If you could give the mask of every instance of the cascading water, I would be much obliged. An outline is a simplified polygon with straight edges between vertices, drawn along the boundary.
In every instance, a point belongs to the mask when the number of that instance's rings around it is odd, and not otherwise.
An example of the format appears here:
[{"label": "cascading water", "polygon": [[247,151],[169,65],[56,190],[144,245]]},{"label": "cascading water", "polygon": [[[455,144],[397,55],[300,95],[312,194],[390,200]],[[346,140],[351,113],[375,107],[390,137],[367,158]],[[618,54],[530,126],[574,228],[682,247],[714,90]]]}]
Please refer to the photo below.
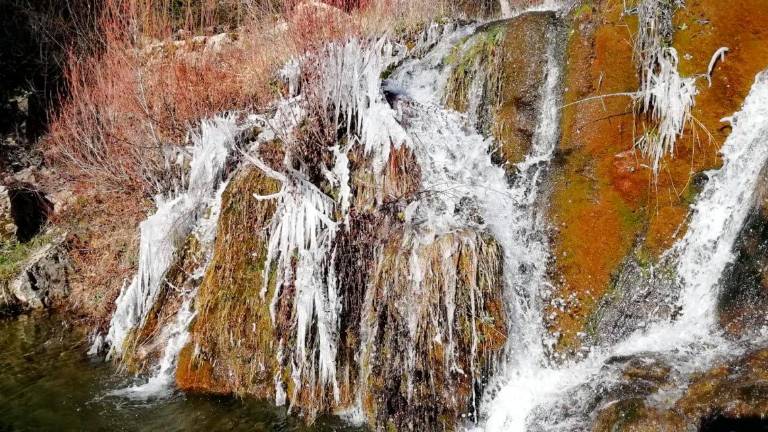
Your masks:
[{"label": "cascading water", "polygon": [[[550,35],[545,85],[543,90],[541,113],[530,154],[516,167],[519,173],[510,186],[503,169],[493,163],[489,152],[490,142],[477,134],[461,115],[437,105],[443,98],[449,69],[436,60],[445,58],[448,47],[455,45],[455,38],[449,37],[424,58],[407,62],[395,71],[390,79],[404,89],[404,98],[398,106],[402,111],[418,162],[422,169],[422,182],[428,196],[408,206],[406,219],[423,242],[432,242],[438,235],[465,227],[487,228],[504,250],[504,274],[511,319],[510,337],[508,343],[510,365],[543,358],[544,334],[540,297],[547,289],[546,267],[549,260],[545,224],[539,211],[540,183],[555,149],[558,137],[560,69],[559,48],[554,35]],[[472,206],[479,211],[482,221],[479,225],[472,219]],[[457,34],[462,35],[467,31],[458,30]]]},{"label": "cascading water", "polygon": [[[505,280],[515,325],[531,326],[531,330],[514,329],[525,349],[510,341],[519,359],[542,346],[543,329],[538,295],[546,286],[545,268],[549,259],[538,200],[540,182],[555,148],[558,134],[559,48],[553,34],[548,52],[540,120],[529,157],[516,166],[519,173],[511,183],[507,172],[492,161],[492,142],[479,134],[469,118],[442,106],[451,68],[445,61],[455,46],[475,32],[477,25],[458,27],[450,25],[438,27],[432,25],[406,59],[403,47],[384,39],[368,44],[356,40],[328,46],[317,61],[321,72],[316,96],[348,135],[347,145],[332,148],[337,164],[326,175],[340,191],[335,201],[311,183],[301,170],[295,170],[289,151],[279,171],[263,162],[256,151],[248,156],[257,167],[283,185],[280,193],[259,199],[277,199],[277,210],[270,226],[262,296],[266,295],[271,268],[277,266],[276,288],[271,301],[272,321],[277,322],[276,307],[285,285],[291,288],[296,346],[289,347],[281,340],[276,355],[279,365],[290,360],[294,393],[308,385],[331,386],[338,401],[335,365],[339,331],[339,288],[333,266],[333,239],[345,221],[336,219],[336,210],[345,213],[350,199],[348,151],[356,144],[371,158],[376,185],[382,185],[381,175],[392,149],[406,147],[412,152],[421,171],[421,196],[404,210],[406,234],[402,253],[410,258],[411,291],[415,295],[426,290],[422,285],[427,264],[418,252],[442,236],[467,231],[490,232],[504,251]],[[401,315],[408,318],[410,354],[404,372],[411,398],[416,341],[419,327],[425,325],[424,307],[413,304],[402,304]],[[362,328],[359,358],[365,358],[376,324],[365,318],[371,329]],[[287,388],[279,372],[275,377],[277,403],[284,402]],[[455,281],[455,268],[444,263],[442,281]],[[455,310],[449,286],[444,310]],[[445,330],[449,352],[452,348],[453,327]],[[381,78],[386,69],[400,62],[384,82]],[[449,247],[442,252],[445,263],[453,253]],[[368,376],[364,360],[360,363],[362,377]],[[436,325],[452,327],[450,311],[447,322]],[[477,294],[470,294],[473,304]]]},{"label": "cascading water", "polygon": [[[596,383],[614,378],[610,370],[605,370],[605,361],[611,357],[653,352],[663,355],[684,381],[694,371],[704,370],[720,357],[737,355],[743,350],[720,337],[714,323],[718,294],[718,283],[723,270],[734,258],[732,252],[734,242],[753,204],[760,171],[766,166],[768,152],[768,73],[762,73],[758,77],[741,111],[730,119],[733,131],[722,148],[724,167],[712,174],[694,209],[687,235],[668,252],[678,260],[677,271],[681,288],[679,302],[682,317],[671,323],[657,323],[646,330],[638,331],[626,340],[612,347],[596,347],[586,360],[557,367],[517,368],[509,372],[509,381],[486,408],[487,420],[484,426],[487,431],[525,431],[534,425],[543,430],[578,430],[586,428],[587,411],[575,416],[574,411],[590,409],[585,406]],[[667,403],[673,402],[678,395],[673,391],[666,396]],[[557,404],[572,404],[565,415]],[[659,395],[659,400],[665,400],[665,395]]]}]

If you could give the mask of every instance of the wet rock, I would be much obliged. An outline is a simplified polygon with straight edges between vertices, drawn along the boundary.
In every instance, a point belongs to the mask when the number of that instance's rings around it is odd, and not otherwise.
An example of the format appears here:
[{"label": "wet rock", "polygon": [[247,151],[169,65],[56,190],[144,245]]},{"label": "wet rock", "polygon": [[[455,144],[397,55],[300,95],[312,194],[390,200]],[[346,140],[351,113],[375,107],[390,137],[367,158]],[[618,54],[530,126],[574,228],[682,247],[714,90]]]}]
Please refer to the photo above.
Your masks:
[{"label": "wet rock", "polygon": [[599,305],[587,325],[587,332],[592,343],[612,345],[622,340],[633,332],[644,328],[651,323],[673,318],[676,312],[675,299],[679,288],[675,281],[674,260],[666,259],[659,263],[643,262],[634,254],[623,266],[611,289],[601,299]]},{"label": "wet rock", "polygon": [[693,380],[682,398],[675,404],[676,408],[684,413],[692,424],[701,424],[716,416],[722,416],[728,418],[768,417],[768,350],[762,349],[747,354],[719,366],[715,367]]},{"label": "wet rock", "polygon": [[[617,356],[607,359],[599,373],[591,380],[567,391],[560,399],[552,403],[543,405],[535,410],[529,422],[533,431],[568,430],[623,431],[627,430],[652,431],[661,431],[678,420],[674,415],[669,417],[655,416],[651,422],[638,429],[633,429],[636,422],[649,416],[647,412],[656,410],[645,403],[657,394],[675,388],[677,377],[663,356],[656,353],[642,353],[628,356]],[[565,424],[569,425],[570,429],[563,429]]]},{"label": "wet rock", "polygon": [[[707,371],[670,384],[668,388],[678,388],[677,392],[669,393],[677,396],[667,403],[659,403],[658,389],[645,394],[629,393],[614,393],[603,402],[595,412],[592,431],[661,431],[680,432],[693,430],[708,431],[758,431],[768,429],[768,423],[765,419],[768,414],[768,350],[759,349],[720,364]],[[623,384],[635,385],[640,381],[660,379],[661,384],[669,379],[664,377],[668,370],[663,364],[663,359],[659,358],[645,365],[643,358],[633,357],[624,364]]]},{"label": "wet rock", "polygon": [[[363,407],[371,425],[380,428],[384,426],[398,430],[453,430],[457,418],[474,418],[484,384],[493,374],[505,344],[507,325],[501,287],[502,254],[497,244],[487,237],[468,231],[444,236],[411,251],[404,250],[401,235],[393,237],[387,244],[366,294],[362,310],[363,322],[372,320],[362,334],[362,375]],[[417,257],[418,270],[413,269],[411,257]],[[422,278],[418,288],[414,288],[413,281]]]},{"label": "wet rock", "polygon": [[[447,104],[460,111],[467,112],[476,122],[476,127],[486,135],[494,135],[498,141],[498,149],[493,156],[499,164],[513,170],[513,165],[522,161],[530,148],[541,112],[541,100],[545,86],[547,66],[547,51],[550,44],[549,36],[560,24],[554,12],[535,12],[521,15],[512,19],[492,22],[478,28],[477,33],[450,59],[456,64],[447,93]],[[483,78],[481,88],[470,87],[478,76]]]},{"label": "wet rock", "polygon": [[[339,339],[335,362],[337,388],[321,383],[313,369],[297,370],[294,356],[296,340],[295,318],[296,286],[286,282],[275,299],[275,277],[264,278],[267,228],[275,210],[275,201],[258,201],[252,194],[268,195],[278,191],[278,184],[255,169],[245,169],[234,178],[224,195],[214,256],[200,288],[196,304],[198,315],[191,329],[191,343],[181,354],[176,378],[179,388],[190,391],[245,395],[282,402],[309,421],[324,413],[356,411],[375,429],[393,428],[399,430],[453,430],[461,415],[474,416],[484,386],[504,349],[507,328],[501,278],[502,254],[497,244],[484,234],[468,230],[442,236],[423,246],[408,235],[399,213],[418,182],[412,182],[414,160],[408,151],[392,151],[379,191],[363,180],[371,168],[363,156],[352,158],[354,199],[348,227],[337,233],[335,255],[340,302]],[[424,273],[413,274],[416,267]]]},{"label": "wet rock", "polygon": [[768,316],[765,312],[768,307],[768,175],[763,172],[756,206],[749,216],[735,244],[734,251],[735,260],[723,273],[719,302],[719,311],[720,323],[727,332],[736,337],[742,336],[755,331],[768,324]]},{"label": "wet rock", "polygon": [[501,84],[498,94],[491,93],[499,101],[491,128],[501,144],[497,156],[507,164],[514,164],[521,161],[530,150],[538,122],[541,116],[541,101],[545,87],[547,67],[547,51],[549,43],[548,35],[559,25],[555,14],[550,12],[525,14],[510,21],[506,26],[506,37],[500,48],[501,56],[500,61],[502,69]]},{"label": "wet rock", "polygon": [[660,384],[667,382],[670,374],[670,367],[664,363],[662,358],[651,356],[644,357],[634,357],[627,361],[623,368],[622,373],[625,378],[632,380],[642,380]]},{"label": "wet rock", "polygon": [[[673,45],[681,57],[679,68],[682,75],[688,77],[706,72],[713,53],[725,46],[738,55],[717,65],[711,85],[700,80],[693,115],[703,127],[691,128],[677,142],[674,156],[663,160],[662,174],[654,183],[646,160],[638,153],[634,164],[627,151],[633,151],[637,135],[642,132],[628,98],[601,96],[636,91],[638,87],[635,57],[626,42],[627,31],[635,33],[637,22],[624,13],[623,4],[602,0],[582,4],[571,10],[560,148],[565,155],[554,175],[550,219],[559,229],[553,237],[553,254],[557,259],[555,295],[562,298],[577,297],[579,308],[559,313],[550,326],[562,335],[558,349],[569,352],[581,344],[579,335],[606,293],[612,292],[614,282],[641,239],[647,255],[655,260],[685,232],[685,221],[702,177],[691,174],[719,167],[722,161],[717,151],[731,131],[719,121],[739,110],[759,71],[765,70],[768,34],[763,29],[768,11],[763,0],[746,0],[733,8],[723,7],[721,2],[706,0],[689,1],[675,13]],[[702,139],[699,130],[711,131]]]},{"label": "wet rock", "polygon": [[675,413],[658,409],[645,403],[644,399],[636,398],[620,400],[612,403],[599,412],[592,427],[593,432],[631,431],[636,432],[662,432],[687,431],[685,424],[680,416]]}]

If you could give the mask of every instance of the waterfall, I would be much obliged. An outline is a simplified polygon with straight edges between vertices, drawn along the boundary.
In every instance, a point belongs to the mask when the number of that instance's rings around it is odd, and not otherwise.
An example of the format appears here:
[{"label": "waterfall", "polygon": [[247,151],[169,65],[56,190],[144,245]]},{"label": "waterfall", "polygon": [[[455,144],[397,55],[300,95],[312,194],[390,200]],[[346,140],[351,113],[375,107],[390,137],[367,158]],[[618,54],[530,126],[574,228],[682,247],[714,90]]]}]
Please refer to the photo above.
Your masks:
[{"label": "waterfall", "polygon": [[169,199],[157,197],[157,211],[140,225],[140,245],[138,270],[131,283],[124,287],[116,302],[116,306],[105,341],[110,347],[110,356],[120,356],[126,336],[132,330],[143,324],[153,306],[167,271],[173,263],[177,252],[214,198],[237,135],[240,131],[233,116],[228,115],[201,122],[200,133],[191,133],[192,157],[186,190]]},{"label": "waterfall", "polygon": [[[492,162],[489,150],[491,143],[476,132],[467,118],[438,104],[443,99],[448,71],[438,60],[447,54],[442,41],[429,55],[405,63],[393,73],[391,80],[399,84],[405,95],[398,106],[402,111],[422,174],[423,187],[428,193],[425,198],[411,204],[406,213],[407,222],[423,243],[431,242],[439,235],[466,227],[489,230],[504,251],[504,276],[511,317],[511,326],[508,344],[512,364],[543,360],[544,332],[541,314],[540,293],[548,288],[546,273],[549,257],[544,215],[539,212],[540,183],[555,150],[559,135],[560,63],[557,44],[553,34],[546,55],[547,67],[542,99],[541,115],[529,156],[515,167],[519,173],[510,185],[504,170]],[[478,226],[466,209],[468,203],[478,209],[483,222]],[[445,46],[452,46],[457,40],[450,36],[444,40]],[[464,35],[467,30],[458,30],[456,35]]]},{"label": "waterfall", "polygon": [[[660,322],[645,330],[639,331],[613,347],[596,347],[586,360],[550,367],[519,367],[508,372],[508,380],[505,386],[486,407],[487,420],[484,425],[485,431],[525,431],[534,414],[539,425],[550,430],[574,430],[585,425],[574,424],[574,410],[591,408],[577,406],[579,401],[568,399],[568,393],[590,383],[610,379],[611,373],[605,369],[605,360],[613,356],[624,356],[647,352],[656,352],[664,355],[673,367],[685,376],[705,369],[724,355],[737,356],[742,350],[721,338],[715,326],[719,279],[724,269],[734,259],[732,251],[735,241],[753,204],[759,175],[768,160],[768,73],[762,72],[757,78],[741,111],[729,119],[734,129],[721,150],[724,157],[724,167],[709,174],[709,181],[693,209],[694,213],[686,236],[667,252],[677,259],[677,272],[681,288],[679,303],[682,309],[681,318],[673,322]],[[558,403],[575,405],[564,409],[567,415],[556,409]],[[584,391],[593,391],[588,385]]]},{"label": "waterfall", "polygon": [[[443,106],[452,66],[445,59],[477,30],[478,26],[432,25],[411,50],[384,38],[370,42],[355,40],[327,45],[317,57],[318,94],[302,94],[301,70],[307,60],[291,62],[284,71],[292,98],[278,102],[273,118],[255,118],[264,130],[244,157],[282,185],[278,193],[257,200],[276,200],[276,210],[268,227],[261,297],[269,302],[273,326],[284,318],[291,333],[274,342],[278,370],[274,374],[276,403],[296,400],[303,386],[319,386],[321,403],[333,405],[323,392],[331,387],[336,404],[342,399],[337,369],[343,289],[336,275],[336,236],[347,227],[353,195],[349,151],[359,145],[373,166],[373,183],[379,188],[392,150],[404,147],[413,153],[420,170],[421,190],[399,215],[405,231],[400,252],[407,259],[410,295],[417,297],[425,292],[426,271],[438,272],[446,294],[440,301],[440,317],[426,317],[420,302],[403,301],[392,307],[408,322],[403,333],[406,363],[402,371],[408,399],[413,393],[418,329],[433,325],[445,330],[445,359],[454,355],[457,272],[449,258],[458,252],[449,241],[435,249],[443,262],[433,267],[419,252],[443,237],[467,232],[490,234],[503,251],[503,288],[509,322],[504,358],[482,395],[474,394],[487,377],[477,377],[474,365],[479,335],[472,320],[471,366],[473,418],[481,417],[477,428],[489,431],[525,431],[534,420],[552,430],[578,430],[582,418],[563,415],[562,405],[578,393],[577,410],[587,405],[588,393],[614,377],[606,359],[649,351],[661,354],[682,374],[703,369],[734,348],[721,338],[715,324],[719,279],[726,266],[733,261],[732,247],[754,203],[758,177],[768,158],[768,72],[759,75],[741,111],[729,119],[734,129],[722,149],[724,166],[708,174],[709,180],[693,209],[687,234],[666,255],[676,260],[681,314],[675,321],[655,323],[612,346],[597,346],[583,359],[555,364],[548,349],[553,342],[544,325],[544,300],[551,289],[547,271],[551,260],[542,183],[547,176],[559,138],[563,43],[550,31],[538,120],[528,155],[509,171],[493,162],[494,140],[480,134],[474,113],[482,100],[472,99],[468,116]],[[144,324],[185,239],[192,233],[200,240],[206,258],[192,277],[202,278],[210,261],[225,182],[226,163],[241,129],[231,116],[204,121],[198,135],[192,135],[192,163],[186,189],[168,198],[157,198],[157,211],[141,224],[139,268],[133,280],[121,291],[105,342],[110,345],[110,355],[120,356],[128,333]],[[328,181],[321,187],[310,179],[303,161],[292,159],[293,132],[308,115],[308,98],[315,95],[345,137],[329,148],[331,167],[319,167]],[[180,350],[188,343],[196,290],[181,293],[182,304],[174,320],[162,331],[166,349],[148,382],[113,394],[141,397],[169,394]],[[261,160],[258,147],[275,138],[285,144],[285,159],[278,168]],[[364,316],[361,325],[358,358],[364,360],[368,346],[375,346],[376,317]],[[289,317],[279,317],[278,304],[291,295]],[[544,1],[531,10],[559,9],[561,2]],[[479,296],[474,290],[468,294],[473,321]],[[366,383],[372,371],[360,360],[360,381]],[[503,15],[514,15],[509,1],[500,0]],[[470,88],[478,92],[485,77],[477,77]],[[361,395],[351,413],[364,413]],[[460,238],[474,249],[477,238]],[[290,368],[292,385],[284,382],[286,368]]]},{"label": "waterfall", "polygon": [[709,329],[715,324],[717,297],[717,283],[725,267],[734,260],[733,245],[750,211],[753,207],[760,174],[768,159],[768,73],[763,73],[758,76],[741,112],[728,119],[734,129],[721,150],[724,162],[723,168],[709,175],[710,178],[694,208],[694,212],[686,235],[677,247],[681,252],[678,271],[684,287],[681,294],[682,318],[679,325],[696,334]]},{"label": "waterfall", "polygon": [[512,9],[509,0],[499,0],[500,7],[501,11],[501,16],[504,17],[508,17],[512,15]]}]

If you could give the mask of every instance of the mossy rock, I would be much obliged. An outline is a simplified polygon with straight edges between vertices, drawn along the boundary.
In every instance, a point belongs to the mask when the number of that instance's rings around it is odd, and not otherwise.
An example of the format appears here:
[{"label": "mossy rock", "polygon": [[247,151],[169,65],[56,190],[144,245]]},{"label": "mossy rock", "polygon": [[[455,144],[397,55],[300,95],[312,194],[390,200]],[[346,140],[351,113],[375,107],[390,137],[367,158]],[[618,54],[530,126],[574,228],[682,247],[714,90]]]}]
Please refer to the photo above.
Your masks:
[{"label": "mossy rock", "polygon": [[719,121],[739,110],[758,72],[768,67],[768,34],[762,24],[768,11],[763,0],[744,1],[734,8],[725,8],[715,0],[692,0],[674,14],[672,45],[680,55],[680,70],[684,77],[706,72],[712,55],[720,47],[729,46],[733,55],[717,66],[711,86],[700,80],[693,115],[701,127],[689,128],[677,142],[675,153],[662,161],[661,175],[655,180],[647,162],[635,149],[637,123],[630,98],[600,96],[635,92],[639,85],[629,36],[637,33],[637,18],[624,13],[624,3],[610,0],[590,1],[591,8],[577,8],[571,11],[561,128],[560,158],[554,175],[550,219],[556,228],[553,240],[553,255],[557,257],[555,272],[560,276],[555,293],[556,298],[575,298],[574,307],[564,311],[550,310],[555,316],[549,327],[563,336],[557,348],[565,352],[575,352],[582,343],[578,335],[583,332],[605,296],[614,293],[613,284],[635,251],[642,250],[645,262],[654,262],[685,233],[689,208],[700,188],[697,174],[722,165],[718,150],[731,131]]},{"label": "mossy rock", "polygon": [[[493,157],[513,174],[515,164],[521,162],[530,150],[538,122],[541,117],[541,101],[545,85],[548,60],[547,53],[552,40],[551,35],[556,32],[560,24],[554,12],[532,12],[511,19],[491,23],[480,27],[476,33],[454,49],[447,60],[453,67],[446,94],[446,104],[457,111],[466,112],[471,109],[477,111],[468,113],[477,118],[479,129],[487,135],[493,135],[499,143]],[[481,94],[479,106],[470,106],[470,94],[479,90]],[[473,83],[479,79],[483,81],[482,89],[473,88]]]}]

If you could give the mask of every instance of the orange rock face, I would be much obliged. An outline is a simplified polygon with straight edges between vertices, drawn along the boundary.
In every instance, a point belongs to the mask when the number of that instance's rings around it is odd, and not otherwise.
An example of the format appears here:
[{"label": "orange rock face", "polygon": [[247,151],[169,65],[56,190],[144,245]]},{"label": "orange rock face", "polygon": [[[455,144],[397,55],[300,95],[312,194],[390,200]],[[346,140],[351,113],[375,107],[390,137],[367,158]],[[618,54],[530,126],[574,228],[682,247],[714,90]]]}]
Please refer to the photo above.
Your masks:
[{"label": "orange rock face", "polygon": [[654,180],[647,160],[634,147],[635,140],[643,133],[642,116],[634,116],[631,98],[614,94],[637,91],[639,85],[632,50],[638,19],[623,13],[623,1],[603,0],[592,7],[584,6],[574,11],[568,54],[562,127],[561,165],[555,169],[553,198],[550,212],[556,232],[553,241],[558,287],[557,296],[571,300],[566,311],[554,311],[550,329],[562,333],[561,349],[575,348],[580,344],[575,334],[581,331],[600,298],[608,290],[620,264],[634,251],[653,258],[671,246],[685,231],[684,225],[694,190],[693,174],[720,166],[718,151],[730,131],[719,120],[738,111],[757,73],[768,66],[768,37],[764,23],[768,21],[768,8],[764,0],[741,1],[727,7],[720,2],[709,0],[693,0],[676,13],[674,45],[680,56],[680,71],[683,76],[706,74],[712,55],[722,46],[731,48],[726,60],[715,67],[711,88],[703,77],[697,81],[699,93],[693,112],[694,123],[678,141],[674,155],[663,160],[658,179]]}]

